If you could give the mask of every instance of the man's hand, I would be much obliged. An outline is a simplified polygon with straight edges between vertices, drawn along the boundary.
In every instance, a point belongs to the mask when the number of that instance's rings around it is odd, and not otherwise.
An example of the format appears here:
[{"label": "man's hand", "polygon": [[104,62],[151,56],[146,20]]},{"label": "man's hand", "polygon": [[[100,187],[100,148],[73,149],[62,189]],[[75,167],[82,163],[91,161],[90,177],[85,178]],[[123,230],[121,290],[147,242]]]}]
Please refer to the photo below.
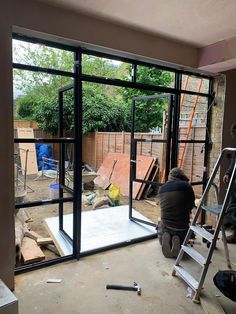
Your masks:
[{"label": "man's hand", "polygon": [[224,174],[223,181],[226,185],[227,184],[229,183],[230,176],[227,174],[225,176]]}]

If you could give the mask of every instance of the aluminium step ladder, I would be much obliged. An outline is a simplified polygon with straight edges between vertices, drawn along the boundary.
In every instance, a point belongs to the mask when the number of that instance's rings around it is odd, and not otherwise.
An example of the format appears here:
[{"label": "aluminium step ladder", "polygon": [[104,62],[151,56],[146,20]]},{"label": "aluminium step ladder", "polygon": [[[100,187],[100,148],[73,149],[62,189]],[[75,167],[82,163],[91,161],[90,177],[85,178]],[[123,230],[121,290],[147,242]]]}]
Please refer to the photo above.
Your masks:
[{"label": "aluminium step ladder", "polygon": [[[231,263],[230,263],[225,231],[223,224],[223,221],[227,207],[230,195],[233,189],[233,184],[235,180],[236,174],[236,163],[235,163],[225,197],[222,205],[211,205],[207,206],[203,204],[206,199],[211,186],[214,185],[214,179],[220,166],[225,154],[229,153],[236,154],[236,148],[226,148],[222,150],[222,151],[216,163],[212,173],[209,179],[192,222],[190,226],[177,258],[173,268],[172,274],[174,277],[177,273],[180,278],[181,278],[192,288],[195,293],[192,300],[196,303],[200,303],[200,295],[209,266],[211,262],[212,255],[215,248],[219,233],[221,231],[227,263],[229,268],[231,268]],[[197,225],[197,221],[202,209],[213,214],[217,216],[217,223],[213,234],[207,231],[202,227]],[[189,245],[188,244],[190,238],[193,232],[199,235],[210,243],[207,256],[206,257],[202,256],[199,252]],[[198,263],[202,268],[202,270],[198,280],[195,279],[180,263],[184,254],[185,253]]]}]

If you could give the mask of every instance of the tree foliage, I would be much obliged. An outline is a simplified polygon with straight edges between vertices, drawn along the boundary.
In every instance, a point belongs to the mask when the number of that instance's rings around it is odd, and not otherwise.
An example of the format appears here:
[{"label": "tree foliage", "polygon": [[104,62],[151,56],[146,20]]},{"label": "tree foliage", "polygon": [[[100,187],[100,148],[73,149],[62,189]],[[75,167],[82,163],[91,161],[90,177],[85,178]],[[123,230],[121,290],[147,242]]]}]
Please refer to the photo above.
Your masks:
[{"label": "tree foliage", "polygon": [[[58,102],[58,89],[74,82],[72,78],[53,75],[43,73],[18,70],[14,70],[14,83],[16,88],[23,94],[16,99],[16,111],[18,116],[25,119],[33,119],[37,121],[40,128],[52,134],[57,133],[59,119]],[[131,101],[133,96],[151,94],[149,93],[126,88],[113,87],[106,85],[84,82],[83,83],[82,93],[83,97],[83,105],[82,109],[83,119],[83,134],[92,131],[121,131],[130,129]],[[14,61],[41,67],[59,69],[65,71],[73,71],[73,53],[49,47],[14,41]],[[87,55],[83,55],[83,73],[108,78],[119,78],[127,80],[131,80],[131,66],[124,63],[116,63],[106,59]],[[163,106],[160,102],[151,102],[146,104],[141,103],[137,107],[136,113],[137,121],[137,131],[149,131],[152,127],[161,126]],[[164,86],[169,85],[173,78],[169,73],[154,69],[145,67],[138,67],[138,74],[137,78],[139,82]],[[73,101],[73,90],[64,93],[64,113],[63,117],[64,127],[66,131],[72,130],[74,126]]]},{"label": "tree foliage", "polygon": [[[135,132],[147,132],[158,127],[162,127],[163,111],[167,109],[167,104],[165,100],[149,100],[147,101],[142,100],[136,101],[135,116]],[[169,86],[173,83],[174,79],[173,73],[165,71],[150,67],[142,66],[137,66],[137,76],[136,81],[139,83],[149,84],[155,86]],[[132,99],[133,97],[155,95],[159,93],[151,91],[146,91],[124,88],[126,89],[121,89],[122,96],[124,101],[131,106]]]}]

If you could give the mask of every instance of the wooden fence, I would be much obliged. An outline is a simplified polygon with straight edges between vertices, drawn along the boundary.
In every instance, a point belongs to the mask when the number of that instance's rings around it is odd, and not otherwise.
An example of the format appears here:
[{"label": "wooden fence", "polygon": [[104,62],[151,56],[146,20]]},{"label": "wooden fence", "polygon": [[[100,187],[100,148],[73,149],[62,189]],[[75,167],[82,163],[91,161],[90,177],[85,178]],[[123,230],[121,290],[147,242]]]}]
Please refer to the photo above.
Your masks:
[{"label": "wooden fence", "polygon": [[[107,153],[112,152],[130,154],[130,133],[124,132],[92,132],[83,136],[82,150],[83,152],[83,161],[96,169],[98,169],[102,163]],[[202,180],[204,161],[204,145],[200,143],[189,143],[186,145],[182,167],[188,177],[194,182]],[[157,157],[161,172],[164,165],[165,144],[161,143],[145,142],[138,142],[137,147],[137,154],[139,155]],[[14,128],[21,127],[32,127],[34,130],[34,136],[40,138],[53,138],[52,136],[43,131],[38,128],[37,123],[24,121],[14,121]],[[192,128],[188,139],[200,140],[204,140],[206,129],[202,126],[197,126]],[[145,133],[136,133],[135,138],[156,139],[163,139],[163,134]],[[185,139],[187,130],[187,127],[181,127],[179,130],[179,139]],[[53,153],[55,159],[58,159],[59,148],[58,144],[52,144]],[[201,186],[194,188],[197,195],[201,195]],[[179,156],[181,156],[184,144],[179,145]]]},{"label": "wooden fence", "polygon": [[[107,153],[112,152],[119,153],[123,153],[130,154],[130,133],[122,132],[97,132],[95,133],[89,133],[83,136],[83,161],[89,164],[95,168],[99,168],[103,161]],[[161,160],[163,145],[162,143],[138,142],[137,149],[137,154],[145,156],[157,156],[161,163]],[[134,135],[136,138],[155,139],[162,139],[162,134],[138,133]]]},{"label": "wooden fence", "polygon": [[[102,163],[107,153],[112,152],[130,154],[130,133],[122,132],[96,132],[94,133],[89,133],[83,136],[83,161],[96,169],[98,169]],[[185,148],[182,168],[191,181],[196,182],[202,181],[204,162],[204,152],[205,146],[201,143],[188,143]],[[137,149],[137,154],[140,155],[156,157],[159,162],[161,176],[164,165],[165,144],[161,143],[143,142],[138,142]],[[204,140],[206,129],[202,126],[197,127],[193,127],[189,135],[188,139],[197,140]],[[163,135],[161,134],[145,133],[136,133],[135,138],[156,139],[162,139]],[[181,127],[179,130],[179,139],[185,139],[186,137],[187,127]],[[197,196],[202,194],[202,186],[195,186],[194,189]],[[180,157],[184,148],[184,144],[180,144],[179,149],[179,155]]]}]

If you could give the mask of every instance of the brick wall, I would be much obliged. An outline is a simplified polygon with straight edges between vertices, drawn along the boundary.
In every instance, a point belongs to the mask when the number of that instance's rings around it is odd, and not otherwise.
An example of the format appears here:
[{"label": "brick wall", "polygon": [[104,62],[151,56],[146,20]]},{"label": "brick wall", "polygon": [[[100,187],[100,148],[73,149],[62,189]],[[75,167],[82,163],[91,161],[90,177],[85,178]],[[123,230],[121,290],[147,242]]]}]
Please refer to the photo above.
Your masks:
[{"label": "brick wall", "polygon": [[[207,173],[208,177],[210,176],[222,149],[222,134],[223,128],[224,110],[225,98],[226,80],[224,75],[220,75],[215,78],[213,87],[215,94],[215,99],[214,103],[211,108],[210,131],[209,129],[210,138],[212,142],[212,148],[209,152],[208,157],[208,166]],[[212,187],[208,196],[208,204],[212,204],[216,202],[215,191]],[[213,224],[215,223],[215,216],[207,213],[207,218],[206,222]],[[220,185],[220,169],[216,176],[214,181],[218,187]]]}]

